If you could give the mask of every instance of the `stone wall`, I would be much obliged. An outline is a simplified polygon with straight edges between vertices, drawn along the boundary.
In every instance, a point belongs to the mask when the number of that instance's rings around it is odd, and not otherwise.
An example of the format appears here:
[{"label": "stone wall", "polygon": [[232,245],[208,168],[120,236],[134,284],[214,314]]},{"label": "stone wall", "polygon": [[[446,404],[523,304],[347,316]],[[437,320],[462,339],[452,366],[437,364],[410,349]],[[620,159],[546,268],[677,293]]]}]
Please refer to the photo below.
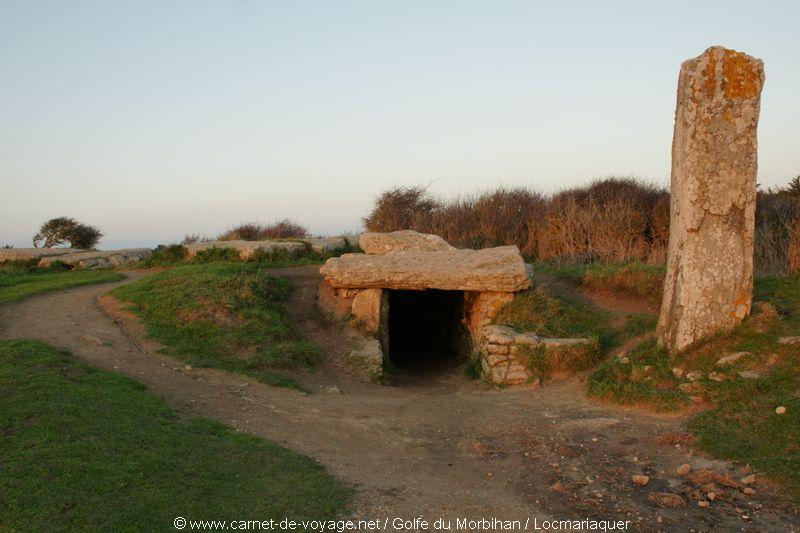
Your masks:
[{"label": "stone wall", "polygon": [[587,366],[596,350],[595,344],[591,339],[579,338],[564,339],[550,338],[542,338],[531,332],[520,333],[507,326],[489,325],[483,328],[480,347],[481,364],[484,378],[492,384],[515,385],[534,383],[545,377],[553,377],[558,371],[577,370]]},{"label": "stone wall", "polygon": [[46,267],[51,265],[56,262],[60,262],[73,268],[96,268],[113,267],[140,261],[150,256],[153,250],[147,248],[136,248],[134,249],[126,249],[106,251],[82,251],[69,254],[42,257],[38,263],[40,267]]}]

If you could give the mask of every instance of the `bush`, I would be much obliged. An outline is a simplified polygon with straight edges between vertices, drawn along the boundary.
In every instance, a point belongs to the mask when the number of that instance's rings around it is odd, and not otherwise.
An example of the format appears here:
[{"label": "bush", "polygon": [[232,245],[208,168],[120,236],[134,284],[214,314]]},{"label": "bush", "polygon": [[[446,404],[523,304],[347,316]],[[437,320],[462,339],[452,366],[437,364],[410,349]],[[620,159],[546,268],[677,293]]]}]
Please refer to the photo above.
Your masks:
[{"label": "bush", "polygon": [[[395,187],[384,192],[376,198],[372,211],[362,220],[367,231],[385,232],[407,229],[439,235],[456,247],[479,248],[515,244],[527,259],[558,263],[617,262],[640,262],[659,265],[666,261],[670,222],[670,196],[666,189],[631,178],[608,177],[583,186],[571,188],[547,197],[527,188],[497,188],[472,196],[463,196],[444,202],[430,194],[425,187]],[[778,273],[800,271],[800,176],[784,188],[757,193],[755,258],[757,271]]]},{"label": "bush", "polygon": [[238,250],[231,248],[219,248],[213,247],[198,251],[192,258],[192,262],[200,264],[218,262],[237,262],[241,261],[240,255]]},{"label": "bush", "polygon": [[198,234],[186,234],[180,244],[185,246],[200,243],[210,242],[214,239],[206,236],[202,236]]},{"label": "bush", "polygon": [[757,196],[755,252],[756,269],[761,272],[771,273],[795,272],[800,270],[800,191],[795,190],[797,180],[793,180],[786,188],[782,189],[759,192]]},{"label": "bush", "polygon": [[272,239],[278,239],[301,238],[307,237],[309,233],[307,228],[289,219],[284,219],[267,226],[257,222],[244,223],[229,229],[218,237],[218,240],[235,240],[256,241]]},{"label": "bush", "polygon": [[149,258],[144,261],[148,267],[153,266],[179,263],[185,260],[188,256],[188,251],[183,245],[177,244],[172,245],[161,245],[157,246]]},{"label": "bush", "polygon": [[74,218],[64,217],[59,217],[48,220],[40,227],[39,231],[33,238],[33,246],[38,248],[40,244],[46,248],[59,246],[69,242],[70,248],[93,249],[99,240],[103,235],[98,228],[78,222]]},{"label": "bush", "polygon": [[566,190],[553,196],[548,204],[538,254],[539,260],[572,261],[649,261],[665,257],[666,240],[663,236],[665,224],[668,238],[668,204],[666,191],[653,185],[643,183],[630,178],[616,178],[612,177],[594,182],[586,186]]},{"label": "bush", "polygon": [[362,220],[367,231],[387,232],[405,229],[413,229],[418,226],[425,216],[430,214],[435,210],[441,207],[440,203],[430,195],[425,187],[418,186],[414,187],[396,187],[386,191],[379,195],[375,202],[375,206],[369,215]]},{"label": "bush", "polygon": [[480,352],[473,352],[461,363],[461,369],[464,375],[470,379],[479,379],[481,376],[483,371],[481,362],[482,358]]}]

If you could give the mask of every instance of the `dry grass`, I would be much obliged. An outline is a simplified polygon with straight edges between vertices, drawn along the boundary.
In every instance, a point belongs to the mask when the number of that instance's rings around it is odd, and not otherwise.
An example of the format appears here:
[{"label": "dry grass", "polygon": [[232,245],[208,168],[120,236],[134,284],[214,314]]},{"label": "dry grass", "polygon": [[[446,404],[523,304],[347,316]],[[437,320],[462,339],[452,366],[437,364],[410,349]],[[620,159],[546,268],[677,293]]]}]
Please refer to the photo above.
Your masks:
[{"label": "dry grass", "polygon": [[771,190],[759,193],[757,199],[755,253],[756,267],[759,272],[770,272],[774,273],[791,272],[797,272],[800,268],[800,194],[796,194],[788,188],[775,191]]},{"label": "dry grass", "polygon": [[285,219],[266,225],[257,222],[252,222],[244,223],[229,229],[218,236],[218,240],[234,240],[257,241],[272,239],[299,238],[307,237],[309,233],[307,228],[289,219]]},{"label": "dry grass", "polygon": [[611,263],[588,265],[581,280],[581,285],[592,290],[603,291],[620,292],[643,296],[661,297],[663,290],[665,270],[661,265],[653,265],[631,262],[633,263]]},{"label": "dry grass", "polygon": [[[390,231],[409,229],[439,235],[457,247],[479,248],[503,245],[516,245],[527,259],[562,264],[597,262],[638,262],[659,265],[665,262],[669,232],[669,194],[664,188],[631,178],[610,177],[582,186],[568,189],[548,197],[527,188],[498,188],[473,195],[444,200],[434,197],[423,187],[395,187],[379,195],[370,214],[362,220],[368,231]],[[758,272],[783,273],[800,269],[800,192],[791,184],[785,188],[759,192],[758,199],[755,247]]]},{"label": "dry grass", "polygon": [[535,376],[542,379],[561,378],[592,368],[602,357],[598,339],[592,339],[589,343],[570,345],[548,348],[541,347],[534,349],[525,348],[521,350],[520,357],[527,368],[533,372]]}]

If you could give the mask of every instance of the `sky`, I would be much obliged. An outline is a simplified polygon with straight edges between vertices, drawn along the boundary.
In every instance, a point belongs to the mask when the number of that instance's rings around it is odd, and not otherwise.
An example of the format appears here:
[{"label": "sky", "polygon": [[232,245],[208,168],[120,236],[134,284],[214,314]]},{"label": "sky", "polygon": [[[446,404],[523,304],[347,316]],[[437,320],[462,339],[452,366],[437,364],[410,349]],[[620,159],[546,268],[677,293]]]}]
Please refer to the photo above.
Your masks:
[{"label": "sky", "polygon": [[0,245],[26,246],[43,220],[67,215],[102,228],[105,248],[175,242],[188,233],[214,235],[239,222],[294,218],[319,235],[358,230],[376,195],[390,186],[424,184],[443,198],[478,192],[498,185],[534,187],[546,193],[609,175],[632,175],[667,186],[679,63],[717,44],[764,59],[766,75],[759,129],[759,183],[764,187],[783,185],[800,172],[800,46],[797,37],[800,1],[733,1],[604,2],[471,0],[339,1],[198,0],[76,1],[0,0]]}]

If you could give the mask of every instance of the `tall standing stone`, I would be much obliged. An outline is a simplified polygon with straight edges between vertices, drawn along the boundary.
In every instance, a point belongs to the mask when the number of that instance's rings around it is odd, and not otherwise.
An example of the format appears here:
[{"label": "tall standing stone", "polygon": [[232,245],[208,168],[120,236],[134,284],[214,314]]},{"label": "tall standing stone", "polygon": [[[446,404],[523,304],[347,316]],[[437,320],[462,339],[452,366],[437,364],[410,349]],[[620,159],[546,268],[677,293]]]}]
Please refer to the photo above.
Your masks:
[{"label": "tall standing stone", "polygon": [[659,341],[673,354],[717,332],[733,329],[750,313],[752,298],[757,155],[756,131],[760,108],[760,95],[764,81],[763,62],[745,54],[719,47],[711,47],[700,56],[682,63],[679,77],[672,153],[670,227],[667,269],[662,307],[657,330]]}]

